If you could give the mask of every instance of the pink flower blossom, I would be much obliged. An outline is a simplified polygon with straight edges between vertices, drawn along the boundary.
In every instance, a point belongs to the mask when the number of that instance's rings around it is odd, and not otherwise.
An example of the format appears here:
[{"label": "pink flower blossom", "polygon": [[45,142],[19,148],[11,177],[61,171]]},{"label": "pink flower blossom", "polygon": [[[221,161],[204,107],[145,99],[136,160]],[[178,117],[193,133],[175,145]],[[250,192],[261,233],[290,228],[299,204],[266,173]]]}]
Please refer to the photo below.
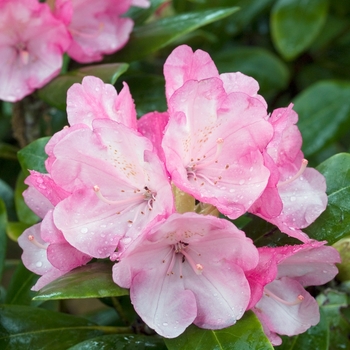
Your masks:
[{"label": "pink flower blossom", "polygon": [[122,48],[128,40],[133,27],[133,21],[129,18],[123,18],[122,15],[125,14],[132,4],[138,6],[147,7],[150,2],[143,0],[134,1],[128,0],[56,0],[56,7],[55,12],[56,16],[66,23],[73,39],[72,43],[68,49],[68,54],[77,61],[83,63],[93,62],[102,60],[103,55],[113,53]]},{"label": "pink flower blossom", "polygon": [[333,279],[338,271],[334,264],[340,262],[339,254],[336,249],[323,245],[327,242],[313,241],[302,245],[273,248],[259,248],[259,263],[256,268],[246,274],[251,287],[252,296],[248,308],[253,310],[262,323],[265,332],[273,345],[281,345],[281,340],[277,333],[290,336],[302,333],[319,322],[319,311],[317,301],[303,288],[312,285],[321,285]]},{"label": "pink flower blossom", "polygon": [[263,192],[271,175],[264,163],[262,153],[272,136],[272,126],[267,120],[266,102],[257,94],[258,85],[255,80],[240,73],[230,73],[219,76],[215,66],[208,54],[199,50],[194,53],[186,46],[181,46],[174,50],[165,63],[164,70],[168,103],[169,122],[165,130],[162,144],[166,160],[166,166],[175,185],[182,190],[190,194],[200,201],[214,205],[224,214],[234,219],[245,213]]},{"label": "pink flower blossom", "polygon": [[326,185],[325,178],[317,170],[310,168],[306,168],[307,162],[303,157],[301,149],[302,138],[299,130],[296,125],[298,118],[297,114],[292,110],[292,104],[287,108],[281,108],[274,111],[269,120],[274,129],[274,136],[267,146],[264,156],[265,160],[265,165],[270,169],[271,173],[268,185],[261,197],[255,202],[250,211],[255,214],[274,224],[282,231],[293,237],[305,242],[309,240],[308,236],[300,230],[311,224],[325,209],[327,205]]},{"label": "pink flower blossom", "polygon": [[25,266],[31,271],[41,276],[32,289],[39,290],[47,284],[75,268],[79,266],[84,265],[91,260],[91,257],[81,252],[70,245],[65,239],[53,222],[52,217],[52,210],[60,201],[69,196],[69,194],[58,186],[48,174],[42,174],[32,171],[26,182],[30,187],[24,192],[24,197],[28,206],[44,220],[40,223],[35,225],[25,230],[18,240],[19,245],[23,249],[22,260]]},{"label": "pink flower blossom", "polygon": [[52,145],[48,143],[49,155],[47,163],[50,174],[57,184],[71,195],[58,203],[53,212],[54,223],[71,245],[88,255],[98,258],[107,257],[115,251],[121,238],[130,242],[142,232],[152,221],[172,213],[174,204],[171,187],[163,165],[155,153],[151,142],[136,131],[112,120],[104,119],[97,119],[92,122],[91,127],[83,124],[77,125],[62,131],[62,137],[57,136]]},{"label": "pink flower blossom", "polygon": [[113,280],[119,285],[126,288],[130,288],[130,296],[135,309],[143,320],[160,335],[171,338],[180,335],[192,322],[201,328],[218,329],[233,325],[243,314],[250,300],[250,290],[244,272],[255,267],[258,259],[257,250],[250,240],[229,221],[211,216],[205,216],[194,213],[188,213],[182,214],[174,213],[169,218],[158,223],[120,254],[113,268]]},{"label": "pink flower blossom", "polygon": [[0,61],[1,66],[0,73],[0,99],[12,102],[17,101],[41,87],[51,80],[54,76],[58,75],[62,65],[62,57],[69,45],[71,40],[67,31],[63,23],[55,18],[51,13],[50,8],[44,3],[40,3],[36,0],[0,0],[0,48],[1,52]]}]

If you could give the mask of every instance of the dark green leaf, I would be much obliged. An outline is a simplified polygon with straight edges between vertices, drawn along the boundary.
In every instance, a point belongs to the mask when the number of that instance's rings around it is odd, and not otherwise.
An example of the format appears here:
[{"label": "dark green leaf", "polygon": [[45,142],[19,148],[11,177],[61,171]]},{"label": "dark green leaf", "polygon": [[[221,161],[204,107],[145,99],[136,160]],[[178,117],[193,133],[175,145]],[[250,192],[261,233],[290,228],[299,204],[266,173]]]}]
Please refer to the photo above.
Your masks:
[{"label": "dark green leaf", "polygon": [[103,334],[103,327],[99,327],[88,321],[82,318],[33,307],[13,305],[4,305],[0,307],[0,348],[8,350],[30,349],[53,350],[62,350],[87,339]]},{"label": "dark green leaf", "polygon": [[350,349],[350,342],[349,338],[350,330],[350,324],[346,317],[342,314],[341,309],[348,307],[348,300],[346,294],[335,290],[326,290],[324,294],[320,294],[317,298],[317,300],[326,316],[329,324],[330,332],[330,343],[329,349],[335,350],[339,349]]},{"label": "dark green leaf", "polygon": [[15,220],[16,218],[16,214],[14,208],[14,195],[12,187],[6,182],[0,179],[0,199],[4,202],[9,220]]},{"label": "dark green leaf", "polygon": [[321,30],[327,16],[328,4],[328,0],[310,0],[306,1],[300,0],[278,0],[273,7],[271,15],[271,28],[272,38],[277,49],[286,59],[292,59],[308,48],[310,46]]},{"label": "dark green leaf", "polygon": [[261,350],[274,349],[266,337],[263,331],[260,323],[254,314],[250,311],[244,315],[244,317],[231,327],[220,330],[209,330],[201,329],[193,325],[187,328],[185,332],[175,339],[164,339],[165,342],[169,350],[211,350],[215,349],[226,350]]},{"label": "dark green leaf", "polygon": [[235,47],[231,49],[223,51],[217,54],[213,54],[213,58],[220,72],[234,72],[239,71],[256,79],[260,86],[261,92],[264,96],[269,93],[283,89],[287,86],[289,79],[289,72],[287,67],[277,56],[265,49],[254,47]]},{"label": "dark green leaf", "polygon": [[179,37],[203,26],[226,17],[232,14],[238,10],[237,6],[232,8],[225,8],[209,10],[183,14],[161,19],[142,26],[136,27],[132,33],[129,41],[125,48],[109,58],[114,60],[130,62],[141,58],[169,44]]},{"label": "dark green leaf", "polygon": [[109,64],[97,65],[84,67],[59,76],[54,79],[44,87],[38,91],[39,97],[52,106],[60,109],[65,110],[66,104],[67,90],[75,83],[81,83],[84,76],[95,76],[100,78],[106,83],[114,84],[120,75],[126,71],[129,66],[125,63],[113,63]]},{"label": "dark green leaf", "polygon": [[1,280],[4,269],[5,260],[6,254],[7,240],[6,231],[7,217],[6,208],[4,203],[0,198],[0,282]]},{"label": "dark green leaf", "polygon": [[[20,222],[27,225],[32,225],[38,222],[40,219],[37,215],[33,213],[31,209],[28,207],[24,201],[23,194],[24,191],[28,186],[24,184],[24,181],[26,177],[23,171],[21,171],[17,179],[15,191],[15,203],[17,216]],[[24,227],[24,225],[21,226]]]},{"label": "dark green leaf", "polygon": [[329,343],[330,331],[326,315],[322,309],[320,309],[320,321],[317,325],[310,328],[304,333],[293,337],[282,336],[282,345],[277,348],[279,350],[295,350],[299,349],[301,350],[305,349],[320,350],[329,350]]},{"label": "dark green leaf", "polygon": [[21,261],[17,267],[15,272],[10,282],[6,297],[6,304],[29,305],[38,305],[41,303],[36,301],[32,301],[32,299],[36,293],[30,290],[35,284],[39,277],[30,271],[25,268]]},{"label": "dark green leaf", "polygon": [[150,0],[150,4],[152,4],[147,9],[138,7],[131,7],[128,11],[124,16],[125,17],[133,19],[134,22],[136,26],[137,25],[141,24],[148,18],[163,4],[167,2],[167,0]]},{"label": "dark green leaf", "polygon": [[311,86],[295,98],[295,109],[299,115],[299,121],[298,125],[303,137],[303,151],[307,157],[315,153],[345,132],[346,132],[350,124],[350,82],[342,81],[322,81]]},{"label": "dark green leaf", "polygon": [[2,143],[0,143],[0,158],[10,159],[15,160],[17,159],[17,155],[16,154],[18,150],[17,147],[8,144]]},{"label": "dark green leaf", "polygon": [[337,265],[339,271],[337,277],[338,280],[343,281],[350,281],[350,237],[347,237],[336,242],[336,243],[332,246],[338,250],[341,258],[341,263]]},{"label": "dark green leaf", "polygon": [[89,264],[85,266],[77,268],[52,282],[40,290],[39,294],[33,299],[38,300],[71,299],[88,298],[97,298],[128,295],[128,290],[121,288],[114,283],[112,279],[112,263],[102,261]]},{"label": "dark green leaf", "polygon": [[7,236],[12,240],[16,242],[17,242],[18,238],[24,231],[25,230],[31,226],[33,226],[31,224],[27,224],[22,222],[8,222],[7,226],[6,227]]},{"label": "dark green leaf", "polygon": [[29,174],[28,170],[35,170],[39,172],[46,173],[45,162],[47,155],[45,152],[45,147],[50,138],[51,137],[43,137],[31,143],[27,146],[22,149],[18,153],[18,158],[21,165],[22,169],[26,175],[30,175]]},{"label": "dark green leaf", "polygon": [[343,153],[335,155],[319,165],[317,169],[325,176],[327,184],[328,204],[326,211],[311,225],[304,230],[310,237],[321,241],[323,240],[327,240],[329,244],[333,244],[339,240],[350,235],[350,200],[350,154]]},{"label": "dark green leaf", "polygon": [[102,336],[87,340],[72,347],[67,350],[109,350],[113,349],[124,350],[146,350],[150,349],[159,350],[166,350],[167,348],[161,338],[142,335],[114,335],[108,335]]}]

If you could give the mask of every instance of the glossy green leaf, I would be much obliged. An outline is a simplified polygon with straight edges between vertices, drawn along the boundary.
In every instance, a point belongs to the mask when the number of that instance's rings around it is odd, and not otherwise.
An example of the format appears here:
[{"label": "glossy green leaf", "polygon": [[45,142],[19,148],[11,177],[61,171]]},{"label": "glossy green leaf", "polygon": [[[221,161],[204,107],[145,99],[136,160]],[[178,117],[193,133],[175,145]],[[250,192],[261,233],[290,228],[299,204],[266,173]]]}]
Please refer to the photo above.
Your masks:
[{"label": "glossy green leaf", "polygon": [[128,291],[116,285],[112,279],[112,264],[108,262],[100,261],[81,267],[75,269],[61,277],[55,280],[41,289],[37,296],[35,296],[34,300],[76,299],[83,298],[97,298],[128,295]]},{"label": "glossy green leaf", "polygon": [[213,59],[221,73],[228,72],[234,72],[239,71],[256,79],[260,86],[261,91],[260,93],[264,95],[273,91],[277,91],[283,89],[287,86],[289,79],[289,72],[287,66],[279,58],[269,51],[261,48],[253,47],[235,47],[213,55]]},{"label": "glossy green leaf", "polygon": [[[15,203],[16,211],[18,219],[22,224],[22,227],[25,227],[25,225],[32,225],[38,222],[41,219],[35,214],[34,214],[24,201],[23,194],[24,190],[28,187],[24,182],[26,176],[23,171],[21,171],[18,177],[16,182],[15,195]],[[17,228],[21,227],[17,224]],[[11,238],[13,238],[12,235]]]},{"label": "glossy green leaf", "polygon": [[299,113],[299,121],[298,125],[303,137],[303,150],[306,157],[312,155],[348,130],[350,123],[350,82],[344,81],[322,81],[311,86],[295,98],[295,104],[294,109]]},{"label": "glossy green leaf", "polygon": [[18,158],[25,175],[29,175],[28,170],[35,170],[39,172],[46,173],[45,162],[47,155],[45,152],[45,147],[50,138],[51,137],[43,137],[31,143],[27,146],[22,149],[18,152]]},{"label": "glossy green leaf", "polygon": [[85,319],[65,314],[33,307],[13,305],[2,305],[0,308],[0,348],[8,350],[30,349],[53,350],[60,350],[65,349],[87,339],[95,337],[103,334],[104,327],[97,326]]},{"label": "glossy green leaf", "polygon": [[230,8],[223,8],[182,14],[165,18],[134,28],[128,44],[120,51],[109,58],[114,60],[130,62],[141,58],[169,44],[181,36],[210,23],[220,20],[232,14],[238,10],[237,6]]},{"label": "glossy green leaf", "polygon": [[1,280],[4,269],[5,259],[6,255],[7,239],[6,233],[7,215],[6,208],[4,202],[0,198],[0,282]]},{"label": "glossy green leaf", "polygon": [[325,314],[328,321],[330,330],[330,334],[329,349],[335,350],[339,349],[350,349],[350,342],[349,338],[350,330],[350,324],[348,319],[342,314],[342,309],[348,307],[348,298],[347,294],[336,290],[327,289],[323,294],[321,294],[316,298],[322,310]]},{"label": "glossy green leaf", "polygon": [[67,90],[75,83],[81,83],[83,77],[91,75],[98,77],[106,83],[114,84],[120,75],[124,73],[128,68],[128,64],[124,63],[111,63],[100,65],[88,66],[75,70],[63,75],[58,76],[45,86],[38,91],[39,97],[52,106],[60,109],[65,110],[66,104]]},{"label": "glossy green leaf", "polygon": [[39,277],[39,276],[28,270],[24,266],[22,262],[20,262],[15,271],[14,275],[13,275],[8,288],[5,300],[6,304],[27,305],[31,305],[35,306],[40,304],[40,302],[31,300],[37,294],[30,289],[35,285],[35,284]]},{"label": "glossy green leaf", "polygon": [[211,350],[216,349],[224,350],[261,350],[274,349],[266,337],[263,331],[260,323],[254,314],[250,311],[245,313],[244,317],[233,326],[220,330],[209,330],[201,329],[193,325],[187,328],[185,332],[178,337],[173,339],[164,339],[165,342],[169,350]]},{"label": "glossy green leaf", "polygon": [[341,263],[337,264],[338,271],[337,280],[344,281],[350,281],[350,237],[347,237],[336,242],[333,246],[333,247],[337,249],[340,255],[341,259]]},{"label": "glossy green leaf", "polygon": [[141,335],[114,335],[108,335],[102,336],[87,340],[72,347],[67,350],[110,350],[114,349],[123,350],[166,350],[167,348],[161,338],[149,336]]},{"label": "glossy green leaf", "polygon": [[283,336],[282,345],[277,348],[279,350],[299,350],[297,349],[328,350],[329,348],[329,343],[330,331],[328,323],[327,317],[323,309],[320,309],[320,321],[317,325],[310,328],[305,332],[299,335],[291,337]]},{"label": "glossy green leaf", "polygon": [[306,1],[300,0],[278,0],[272,8],[271,17],[271,32],[273,41],[278,51],[287,59],[292,59],[294,58],[309,47],[315,39],[321,30],[326,20],[328,7],[328,0],[310,0]]},{"label": "glossy green leaf", "polygon": [[326,178],[327,186],[328,204],[327,208],[315,222],[304,230],[310,237],[321,241],[323,240],[327,240],[329,244],[333,244],[339,240],[350,235],[350,154],[341,153],[334,156],[319,165],[317,168]]},{"label": "glossy green leaf", "polygon": [[4,202],[9,220],[13,220],[16,219],[16,214],[14,208],[14,195],[12,187],[6,182],[0,179],[0,199]]},{"label": "glossy green leaf", "polygon": [[167,0],[150,0],[150,6],[147,8],[135,7],[131,7],[128,11],[124,16],[133,19],[133,20],[136,26],[137,25],[142,24],[147,19],[163,4],[167,2]]}]

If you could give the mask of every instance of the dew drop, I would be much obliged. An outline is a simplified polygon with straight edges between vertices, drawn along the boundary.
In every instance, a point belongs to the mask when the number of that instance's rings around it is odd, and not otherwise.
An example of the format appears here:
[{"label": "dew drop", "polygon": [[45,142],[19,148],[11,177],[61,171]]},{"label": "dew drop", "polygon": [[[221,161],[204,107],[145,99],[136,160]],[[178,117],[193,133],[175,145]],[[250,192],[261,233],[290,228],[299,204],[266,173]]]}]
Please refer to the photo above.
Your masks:
[{"label": "dew drop", "polygon": [[295,195],[294,197],[293,195],[290,199],[290,201],[294,202],[296,199]]},{"label": "dew drop", "polygon": [[168,326],[168,323],[167,322],[163,322],[163,326]]},{"label": "dew drop", "polygon": [[87,233],[88,231],[88,229],[86,227],[81,229],[81,233]]},{"label": "dew drop", "polygon": [[36,263],[36,267],[40,267],[39,268],[43,266],[41,265],[43,265],[41,261],[39,261]]}]

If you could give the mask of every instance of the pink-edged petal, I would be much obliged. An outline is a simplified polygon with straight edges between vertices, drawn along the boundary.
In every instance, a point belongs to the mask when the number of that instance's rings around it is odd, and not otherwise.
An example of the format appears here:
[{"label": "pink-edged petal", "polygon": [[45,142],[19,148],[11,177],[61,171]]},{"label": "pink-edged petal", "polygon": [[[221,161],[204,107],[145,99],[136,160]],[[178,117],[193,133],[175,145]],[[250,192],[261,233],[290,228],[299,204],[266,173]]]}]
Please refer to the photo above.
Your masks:
[{"label": "pink-edged petal", "polygon": [[[315,299],[301,286],[299,282],[293,280],[283,276],[282,279],[274,281],[266,286],[265,291],[265,296],[258,302],[253,310],[264,326],[274,333],[291,336],[302,333],[319,322],[320,318],[318,305]],[[280,301],[271,295],[272,293],[286,302]],[[298,297],[303,300],[298,301]]]},{"label": "pink-edged petal", "polygon": [[52,209],[53,209],[53,205],[48,198],[47,198],[33,186],[29,186],[23,193],[24,200],[25,202],[32,211],[41,218],[44,218],[48,211]]},{"label": "pink-edged petal", "polygon": [[62,276],[66,273],[66,271],[62,271],[53,267],[50,270],[40,277],[36,283],[31,289],[31,290],[36,291],[38,291],[53,281]]},{"label": "pink-edged petal", "polygon": [[[178,277],[168,276],[170,278],[160,279],[158,273],[166,273],[165,267],[161,270],[140,271],[133,279],[133,283],[130,290],[130,294],[133,305],[136,311],[149,327],[153,328],[158,334],[168,338],[174,338],[178,336],[194,321],[197,312],[196,301],[192,291],[184,289],[183,284],[177,281],[173,281]],[[152,294],[152,298],[148,297]]]},{"label": "pink-edged petal", "polygon": [[132,6],[134,6],[143,8],[147,8],[151,5],[150,4],[149,0],[132,0]]},{"label": "pink-edged petal", "polygon": [[267,109],[267,104],[265,100],[262,96],[258,95],[257,93],[259,89],[259,84],[255,79],[244,74],[239,72],[234,73],[228,73],[220,74],[220,78],[223,82],[224,88],[227,94],[234,92],[240,92],[245,93],[252,97],[257,98]]},{"label": "pink-edged petal", "polygon": [[82,84],[75,84],[67,91],[67,112],[70,125],[79,124],[85,124],[91,127],[93,119],[110,119],[124,124],[132,128],[136,128],[136,111],[128,86],[124,82],[124,87],[118,96],[113,85],[104,83],[101,79],[91,76],[83,77]]},{"label": "pink-edged petal", "polygon": [[169,119],[169,116],[167,112],[160,113],[158,112],[150,112],[140,118],[137,122],[137,129],[141,134],[149,139],[152,143],[155,148],[160,159],[165,163],[165,158],[164,151],[161,145],[164,133],[164,131]]},{"label": "pink-edged petal", "polygon": [[193,51],[188,45],[182,45],[174,49],[167,59],[164,65],[164,74],[166,82],[166,98],[169,100],[173,93],[184,84],[187,80],[200,80],[213,77],[218,77],[219,75],[218,71],[214,63],[209,54],[201,50]]}]

